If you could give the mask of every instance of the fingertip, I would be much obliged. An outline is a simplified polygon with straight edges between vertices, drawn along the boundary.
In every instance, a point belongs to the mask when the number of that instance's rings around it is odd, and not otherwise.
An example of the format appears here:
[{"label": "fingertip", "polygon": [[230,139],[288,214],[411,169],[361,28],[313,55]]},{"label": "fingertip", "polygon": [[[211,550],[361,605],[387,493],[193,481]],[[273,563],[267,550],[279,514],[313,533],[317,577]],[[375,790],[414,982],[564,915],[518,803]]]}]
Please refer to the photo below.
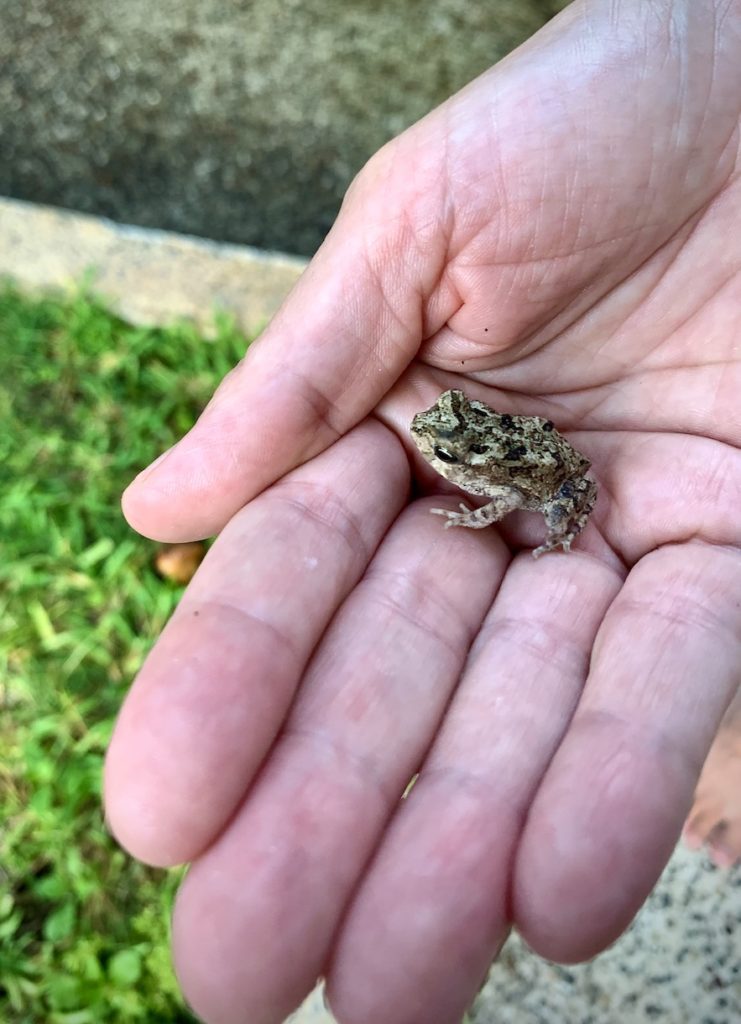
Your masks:
[{"label": "fingertip", "polygon": [[139,534],[149,539],[162,543],[180,543],[207,539],[215,535],[223,525],[221,519],[215,518],[211,504],[206,500],[198,500],[189,495],[183,482],[184,478],[174,466],[174,472],[163,468],[165,457],[171,455],[174,449],[170,449],[132,480],[121,495],[121,509],[126,522]]},{"label": "fingertip", "polygon": [[177,445],[172,445],[152,461],[145,469],[140,472],[132,483],[143,483],[174,451]]},{"label": "fingertip", "polygon": [[146,797],[138,787],[130,787],[122,777],[115,746],[112,745],[106,758],[103,781],[103,806],[105,827],[120,847],[138,861],[155,868],[171,868],[185,862],[186,858],[181,855],[181,851],[167,849],[162,840],[162,830],[152,812],[152,808]]},{"label": "fingertip", "polygon": [[137,476],[124,490],[121,497],[121,511],[124,518],[131,528],[146,538],[154,540],[165,540],[151,531],[145,509],[141,509],[140,494],[140,489]]},{"label": "fingertip", "polygon": [[[622,745],[602,736],[602,749],[611,747],[601,767],[589,758],[563,758],[545,781],[531,811],[515,862],[513,889],[513,919],[518,931],[537,955],[559,963],[572,964],[587,961],[614,943],[631,923],[655,885],[676,844],[686,812],[681,773],[662,770],[661,762],[639,746]],[[588,779],[583,766],[591,761],[593,768]]]}]

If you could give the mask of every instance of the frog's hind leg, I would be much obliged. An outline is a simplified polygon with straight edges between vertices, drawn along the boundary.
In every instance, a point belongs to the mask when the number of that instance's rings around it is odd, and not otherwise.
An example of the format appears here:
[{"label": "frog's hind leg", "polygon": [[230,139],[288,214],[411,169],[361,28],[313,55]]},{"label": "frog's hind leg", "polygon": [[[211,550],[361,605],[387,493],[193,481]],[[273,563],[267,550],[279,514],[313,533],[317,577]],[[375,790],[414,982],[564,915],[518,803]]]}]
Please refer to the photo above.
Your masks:
[{"label": "frog's hind leg", "polygon": [[567,480],[563,483],[552,500],[546,504],[543,512],[548,532],[545,542],[533,551],[533,557],[537,558],[542,554],[560,547],[566,552],[570,551],[572,541],[583,530],[594,507],[597,496],[597,486],[593,481],[585,477]]}]

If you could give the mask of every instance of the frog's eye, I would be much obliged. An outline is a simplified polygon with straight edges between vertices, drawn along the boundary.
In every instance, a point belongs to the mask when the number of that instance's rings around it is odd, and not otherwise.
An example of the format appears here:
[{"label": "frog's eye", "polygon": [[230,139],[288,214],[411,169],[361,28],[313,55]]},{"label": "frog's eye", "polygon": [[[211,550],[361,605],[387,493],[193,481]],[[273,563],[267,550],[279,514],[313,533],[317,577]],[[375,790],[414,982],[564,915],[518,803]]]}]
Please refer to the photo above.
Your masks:
[{"label": "frog's eye", "polygon": [[457,456],[447,450],[440,447],[434,447],[434,456],[444,463],[453,464],[457,463],[459,461]]}]

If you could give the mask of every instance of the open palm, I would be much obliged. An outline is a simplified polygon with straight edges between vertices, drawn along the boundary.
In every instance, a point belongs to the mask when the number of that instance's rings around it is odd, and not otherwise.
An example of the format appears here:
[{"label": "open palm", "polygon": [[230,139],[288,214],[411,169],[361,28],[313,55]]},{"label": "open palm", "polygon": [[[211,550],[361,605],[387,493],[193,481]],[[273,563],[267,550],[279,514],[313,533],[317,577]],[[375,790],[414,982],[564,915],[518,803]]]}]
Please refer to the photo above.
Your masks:
[{"label": "open palm", "polygon": [[[176,960],[187,996],[209,1023],[278,1024],[323,973],[334,1012],[343,1023],[449,1024],[460,1018],[513,922],[539,953],[563,961],[589,957],[617,936],[642,903],[676,842],[706,752],[739,680],[741,543],[741,252],[738,147],[741,86],[741,4],[688,1],[646,5],[576,4],[524,47],[381,151],[355,181],[335,227],[286,304],[183,441],[128,490],[125,507],[131,523],[146,534],[174,541],[222,531],[130,693],[111,746],[106,781],[107,814],[120,840],[138,857],[158,865],[194,860],[175,909]],[[601,495],[591,521],[570,554],[548,554],[535,563],[526,549],[544,536],[539,516],[515,514],[498,529],[444,531],[425,492],[440,485],[409,444],[409,421],[448,387],[458,387],[502,411],[545,414],[592,460]]]}]

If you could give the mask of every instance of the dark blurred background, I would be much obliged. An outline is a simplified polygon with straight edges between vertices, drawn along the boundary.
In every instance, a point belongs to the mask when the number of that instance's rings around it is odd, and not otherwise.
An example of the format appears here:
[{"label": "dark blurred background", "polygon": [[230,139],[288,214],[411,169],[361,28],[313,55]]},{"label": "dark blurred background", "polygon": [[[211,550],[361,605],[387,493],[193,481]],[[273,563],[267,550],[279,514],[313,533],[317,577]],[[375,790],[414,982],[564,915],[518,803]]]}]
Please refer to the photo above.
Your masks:
[{"label": "dark blurred background", "polygon": [[111,217],[115,220],[305,255],[313,253],[334,219],[343,194],[354,174],[377,148],[515,47],[562,7],[563,0],[227,0],[0,0],[0,194]]}]

